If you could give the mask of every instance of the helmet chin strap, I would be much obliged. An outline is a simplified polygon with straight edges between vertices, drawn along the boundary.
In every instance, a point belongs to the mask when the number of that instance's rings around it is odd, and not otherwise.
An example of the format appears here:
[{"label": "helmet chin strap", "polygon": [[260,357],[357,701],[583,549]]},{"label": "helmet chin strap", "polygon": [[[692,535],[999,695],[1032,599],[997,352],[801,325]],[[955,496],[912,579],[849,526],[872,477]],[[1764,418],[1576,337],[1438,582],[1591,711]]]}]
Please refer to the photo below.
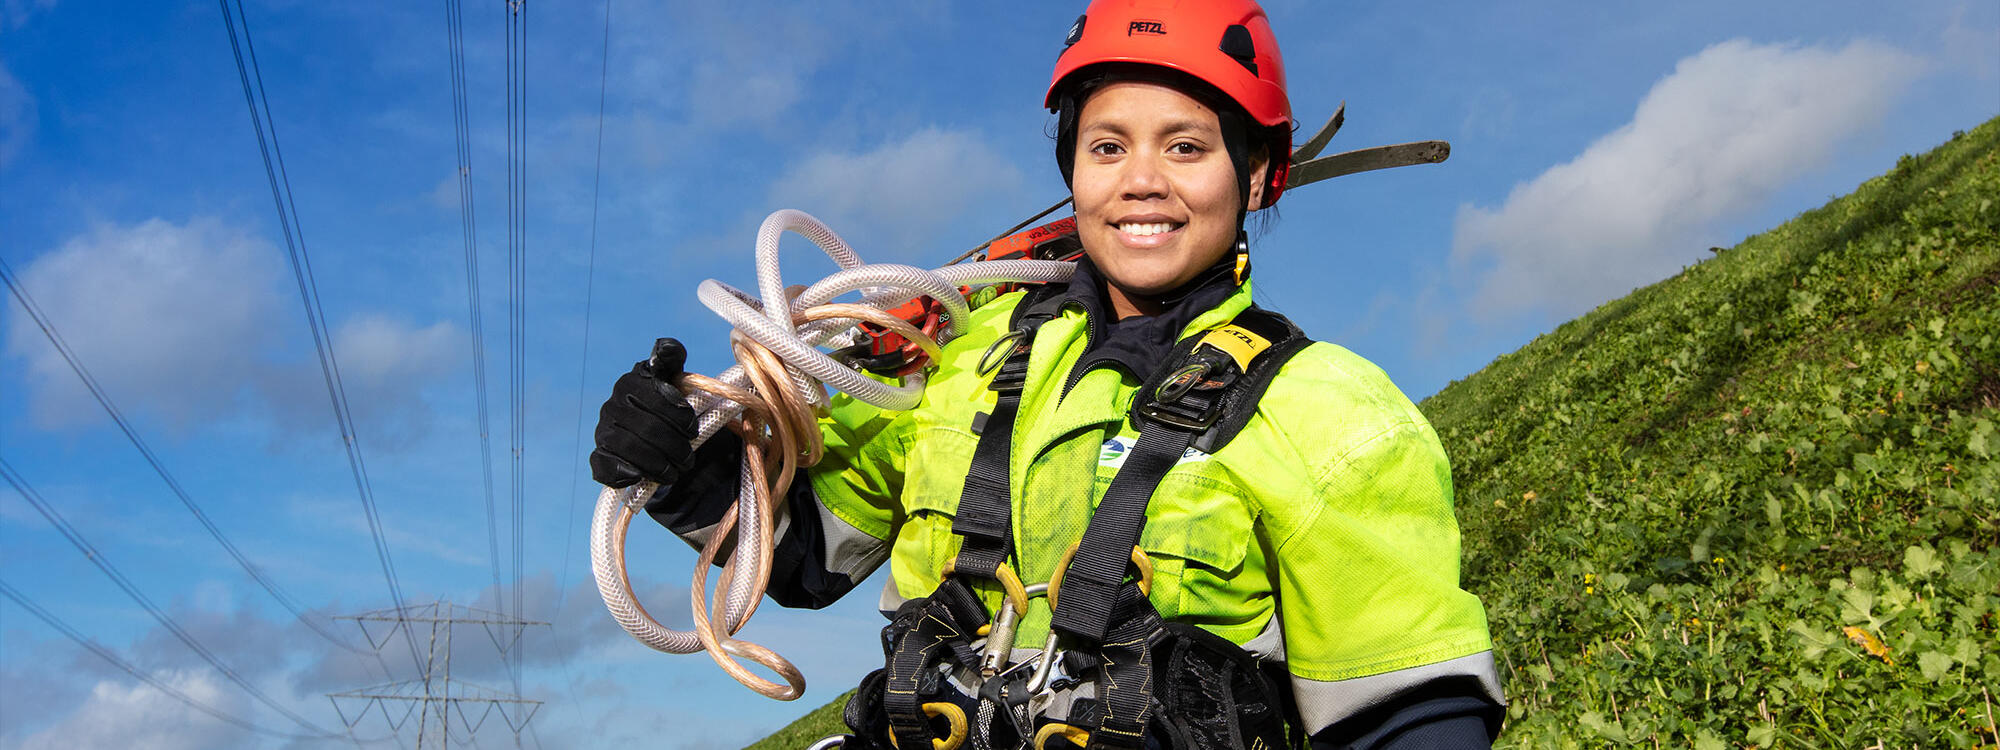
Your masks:
[{"label": "helmet chin strap", "polygon": [[1238,110],[1224,109],[1217,111],[1224,147],[1234,170],[1238,189],[1236,238],[1230,254],[1223,261],[1234,265],[1235,283],[1240,286],[1248,272],[1248,247],[1246,227],[1251,191],[1252,170],[1248,150],[1252,145],[1245,115]]},{"label": "helmet chin strap", "polygon": [[1247,276],[1249,269],[1247,234],[1240,226],[1234,248],[1233,259],[1235,284],[1241,286]]}]

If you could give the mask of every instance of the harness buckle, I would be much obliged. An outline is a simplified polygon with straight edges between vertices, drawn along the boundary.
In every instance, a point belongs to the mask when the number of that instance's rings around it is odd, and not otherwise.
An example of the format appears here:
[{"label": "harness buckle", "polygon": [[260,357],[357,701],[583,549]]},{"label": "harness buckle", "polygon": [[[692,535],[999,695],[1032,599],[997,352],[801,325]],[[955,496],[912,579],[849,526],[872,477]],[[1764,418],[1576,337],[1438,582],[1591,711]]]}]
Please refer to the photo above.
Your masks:
[{"label": "harness buckle", "polygon": [[1219,420],[1223,405],[1222,395],[1241,375],[1227,365],[1227,358],[1219,362],[1205,349],[1196,360],[1181,367],[1149,390],[1142,390],[1134,410],[1139,416],[1186,430],[1197,432],[1205,431]]},{"label": "harness buckle", "polygon": [[982,376],[991,374],[993,378],[989,385],[990,390],[1003,393],[1020,391],[1026,383],[1028,366],[1027,357],[1032,341],[1034,329],[1030,327],[1021,327],[1004,334],[993,342],[981,356],[976,370]]}]

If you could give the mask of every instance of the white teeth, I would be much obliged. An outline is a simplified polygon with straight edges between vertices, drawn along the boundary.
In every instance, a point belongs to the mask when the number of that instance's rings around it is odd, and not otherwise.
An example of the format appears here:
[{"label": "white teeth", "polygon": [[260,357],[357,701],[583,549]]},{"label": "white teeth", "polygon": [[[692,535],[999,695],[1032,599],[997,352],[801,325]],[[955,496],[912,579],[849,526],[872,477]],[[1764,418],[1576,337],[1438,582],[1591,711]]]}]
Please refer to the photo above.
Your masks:
[{"label": "white teeth", "polygon": [[1125,233],[1137,236],[1150,236],[1171,231],[1177,227],[1171,223],[1127,223],[1118,225],[1120,230]]}]

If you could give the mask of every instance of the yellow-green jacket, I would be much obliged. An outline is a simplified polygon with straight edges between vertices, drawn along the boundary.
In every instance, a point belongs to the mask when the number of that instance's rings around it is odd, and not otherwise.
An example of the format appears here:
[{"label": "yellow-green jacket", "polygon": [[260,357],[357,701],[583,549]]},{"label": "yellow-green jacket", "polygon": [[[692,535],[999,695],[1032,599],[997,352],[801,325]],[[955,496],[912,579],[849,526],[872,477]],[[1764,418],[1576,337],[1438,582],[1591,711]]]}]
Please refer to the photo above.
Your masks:
[{"label": "yellow-green jacket", "polygon": [[[1502,701],[1483,607],[1458,585],[1460,553],[1448,461],[1430,424],[1376,366],[1337,345],[1315,342],[1284,365],[1243,430],[1211,456],[1192,449],[1163,478],[1149,505],[1141,545],[1156,567],[1151,602],[1164,618],[1198,625],[1287,665],[1307,732],[1370,709],[1420,684],[1441,678],[1471,678],[1496,704]],[[788,533],[772,595],[788,606],[821,606],[889,562],[881,609],[930,593],[960,545],[950,529],[976,443],[973,418],[993,405],[978,363],[990,344],[1006,331],[1020,292],[978,307],[933,367],[919,407],[891,413],[839,395],[822,423],[827,455],[809,471],[810,491],[794,492]],[[1062,552],[1075,542],[1136,436],[1126,412],[1143,374],[1097,367],[1066,383],[1090,343],[1088,312],[1069,305],[1036,332],[1011,450],[1012,520],[1017,572],[1027,584],[1048,580]],[[1185,326],[1182,338],[1224,325],[1251,303],[1247,281]],[[1018,630],[1017,646],[1040,647],[1050,618],[1039,599]],[[698,536],[703,523],[692,518],[660,519],[685,536]],[[998,607],[998,588],[981,588],[990,610]]]}]

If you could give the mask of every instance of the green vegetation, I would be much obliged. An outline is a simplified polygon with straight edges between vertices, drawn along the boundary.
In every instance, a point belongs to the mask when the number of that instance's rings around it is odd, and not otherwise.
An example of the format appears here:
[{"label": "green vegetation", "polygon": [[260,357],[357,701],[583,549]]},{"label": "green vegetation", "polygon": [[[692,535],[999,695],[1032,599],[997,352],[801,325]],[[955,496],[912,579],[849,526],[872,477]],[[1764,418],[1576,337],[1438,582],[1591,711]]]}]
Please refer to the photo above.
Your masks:
[{"label": "green vegetation", "polygon": [[1486,602],[1512,703],[1505,747],[1593,747],[1624,743],[1679,747],[1992,747],[2000,681],[2000,433],[2000,121],[1996,119],[1868,182],[1851,194],[1569,323],[1424,402],[1453,459],[1464,542],[1466,585]]},{"label": "green vegetation", "polygon": [[[1464,542],[1466,583],[1487,605],[1512,706],[1502,747],[1919,747],[1992,748],[2000,698],[2000,276],[2000,121],[1996,119],[1864,184],[1855,192],[1571,322],[1423,402],[1453,459]],[[843,697],[752,747],[794,750],[841,729]]]},{"label": "green vegetation", "polygon": [[803,750],[813,743],[829,735],[843,734],[848,730],[842,719],[842,711],[854,691],[850,690],[829,703],[809,713],[769,736],[749,746],[744,750]]}]

